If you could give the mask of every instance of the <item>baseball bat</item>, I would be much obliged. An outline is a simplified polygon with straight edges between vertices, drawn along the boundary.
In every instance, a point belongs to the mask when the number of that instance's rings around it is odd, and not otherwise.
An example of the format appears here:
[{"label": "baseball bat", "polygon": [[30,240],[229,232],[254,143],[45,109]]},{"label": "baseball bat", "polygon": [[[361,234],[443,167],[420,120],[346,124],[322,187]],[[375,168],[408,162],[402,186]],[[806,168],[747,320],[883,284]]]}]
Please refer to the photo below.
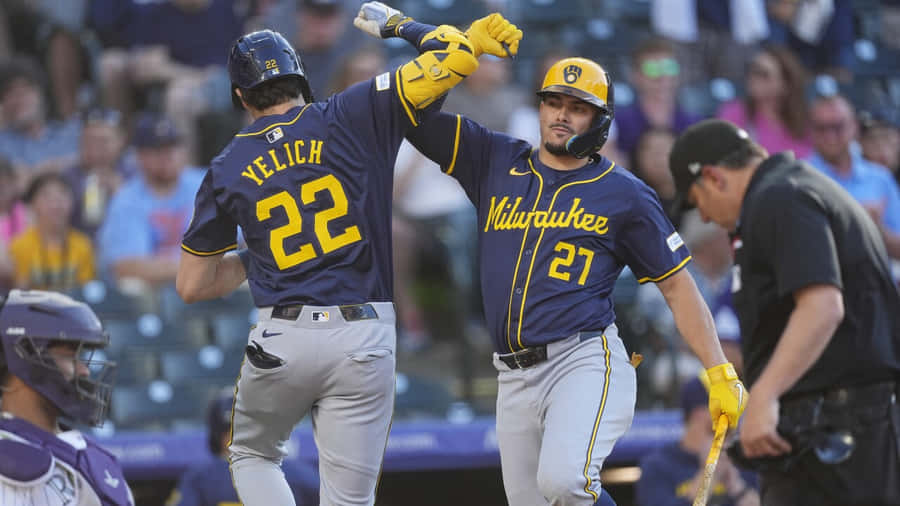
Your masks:
[{"label": "baseball bat", "polygon": [[706,506],[709,494],[712,484],[712,480],[717,463],[720,455],[724,440],[728,427],[728,420],[727,415],[721,414],[717,421],[714,438],[708,455],[701,483],[692,506]]}]

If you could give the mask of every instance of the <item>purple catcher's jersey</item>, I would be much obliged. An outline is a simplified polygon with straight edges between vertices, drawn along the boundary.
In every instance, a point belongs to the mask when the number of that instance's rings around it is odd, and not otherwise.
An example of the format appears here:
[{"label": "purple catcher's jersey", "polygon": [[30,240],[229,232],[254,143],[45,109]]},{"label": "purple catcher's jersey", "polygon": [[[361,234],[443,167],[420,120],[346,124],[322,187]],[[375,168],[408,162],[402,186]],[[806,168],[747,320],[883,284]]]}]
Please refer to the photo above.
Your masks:
[{"label": "purple catcher's jersey", "polygon": [[182,249],[196,255],[215,255],[236,247],[236,227],[240,226],[251,255],[248,277],[255,304],[260,307],[282,304],[332,305],[392,300],[391,227],[391,207],[394,164],[399,145],[415,117],[395,88],[396,71],[357,84],[323,102],[294,108],[281,115],[264,116],[242,130],[212,163],[197,194],[193,219],[183,239]]},{"label": "purple catcher's jersey", "polygon": [[478,210],[479,224],[479,256],[484,307],[488,324],[498,353],[508,353],[529,346],[560,340],[580,331],[602,330],[615,321],[612,293],[615,282],[624,267],[628,266],[640,282],[660,281],[684,267],[691,257],[663,210],[654,191],[623,168],[604,158],[574,171],[559,171],[543,165],[529,143],[489,130],[461,116],[442,113],[411,131],[408,138],[422,153],[441,164],[443,170],[458,180]]},{"label": "purple catcher's jersey", "polygon": [[0,419],[0,505],[60,506],[134,506],[134,501],[119,464],[115,457],[79,432],[74,430],[53,434],[45,431],[23,420],[4,413]]}]

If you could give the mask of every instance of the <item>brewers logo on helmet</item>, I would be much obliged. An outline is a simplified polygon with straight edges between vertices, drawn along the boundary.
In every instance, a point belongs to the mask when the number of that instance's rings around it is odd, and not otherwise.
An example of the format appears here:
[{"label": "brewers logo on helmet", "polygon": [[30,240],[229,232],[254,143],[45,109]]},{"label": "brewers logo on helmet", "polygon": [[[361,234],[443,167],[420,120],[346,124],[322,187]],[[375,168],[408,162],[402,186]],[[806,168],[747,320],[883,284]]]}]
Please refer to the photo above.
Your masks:
[{"label": "brewers logo on helmet", "polygon": [[537,93],[541,96],[548,93],[556,93],[568,95],[584,101],[598,108],[599,112],[590,129],[583,134],[574,136],[567,141],[566,150],[580,159],[598,152],[606,141],[614,114],[613,86],[608,74],[599,64],[585,58],[575,57],[563,59],[552,65],[546,74],[541,88]]}]

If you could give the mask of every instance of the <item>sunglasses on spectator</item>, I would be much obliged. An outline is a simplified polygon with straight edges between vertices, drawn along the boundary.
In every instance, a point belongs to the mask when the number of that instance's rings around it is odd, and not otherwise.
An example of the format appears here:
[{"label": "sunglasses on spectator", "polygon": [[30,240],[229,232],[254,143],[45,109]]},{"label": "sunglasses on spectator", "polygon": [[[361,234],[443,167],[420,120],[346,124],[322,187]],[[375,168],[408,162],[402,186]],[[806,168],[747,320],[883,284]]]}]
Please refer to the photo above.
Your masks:
[{"label": "sunglasses on spectator", "polygon": [[647,78],[657,78],[667,76],[671,77],[678,76],[680,72],[680,65],[674,58],[666,57],[667,58],[651,59],[644,60],[641,65],[641,71]]},{"label": "sunglasses on spectator", "polygon": [[820,123],[814,122],[811,126],[813,130],[820,133],[824,133],[831,132],[837,134],[843,133],[847,126],[847,123],[843,121],[839,121],[835,122],[822,122]]}]

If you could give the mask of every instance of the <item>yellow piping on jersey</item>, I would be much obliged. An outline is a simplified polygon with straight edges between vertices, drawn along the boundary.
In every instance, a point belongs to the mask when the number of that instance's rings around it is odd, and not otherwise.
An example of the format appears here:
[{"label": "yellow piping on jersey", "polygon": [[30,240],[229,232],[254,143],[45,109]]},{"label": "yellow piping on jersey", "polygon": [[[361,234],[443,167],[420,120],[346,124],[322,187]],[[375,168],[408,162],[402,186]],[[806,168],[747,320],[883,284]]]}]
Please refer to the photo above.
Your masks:
[{"label": "yellow piping on jersey", "polygon": [[452,159],[446,174],[450,175],[453,172],[457,158],[459,145],[461,125],[461,116],[457,114],[457,119],[455,137],[454,143],[453,154]]},{"label": "yellow piping on jersey", "polygon": [[405,111],[409,118],[411,123],[414,127],[418,125],[414,115],[411,111],[404,95],[403,89],[403,80],[400,73],[401,68],[399,67],[397,68],[395,77],[396,87],[399,99],[404,108]]},{"label": "yellow piping on jersey", "polygon": [[[517,333],[517,342],[520,348],[524,348],[521,337],[521,333],[524,317],[524,309],[527,297],[527,294],[534,265],[534,262],[546,228],[542,228],[532,254],[521,303]],[[613,170],[615,163],[611,163],[610,167],[605,171],[597,176],[587,180],[575,181],[562,185],[554,194],[549,205],[547,212],[552,212],[555,201],[562,190],[570,186],[581,184],[594,182],[602,178]],[[529,157],[529,165],[531,161]]]},{"label": "yellow piping on jersey", "polygon": [[583,470],[583,474],[586,480],[584,490],[592,496],[594,501],[598,500],[598,494],[591,489],[592,480],[588,473],[591,461],[593,449],[599,426],[605,407],[610,380],[611,370],[610,352],[605,334],[601,334],[605,356],[605,362],[606,370],[602,396],[598,412],[596,416],[590,441],[587,451],[586,462]]},{"label": "yellow piping on jersey", "polygon": [[275,123],[268,126],[260,130],[255,132],[241,133],[236,134],[235,137],[247,137],[259,135],[267,131],[272,128],[279,126],[286,126],[294,124],[301,116],[306,110],[310,104],[306,104],[296,116],[292,120],[285,122]]},{"label": "yellow piping on jersey", "polygon": [[[511,338],[511,328],[512,304],[519,268],[528,234],[530,223],[530,220],[523,233],[522,242],[516,264],[510,292],[507,319],[507,340],[509,348],[511,352],[515,351]],[[534,150],[529,154],[528,161],[530,169],[539,179],[539,186],[538,193],[533,206],[532,213],[536,210],[542,194],[543,184],[543,178],[535,169],[531,161],[531,156]]]},{"label": "yellow piping on jersey", "polygon": [[199,256],[212,256],[220,254],[237,248],[237,244],[233,244],[221,249],[210,252],[203,252],[192,249],[186,245],[182,243],[181,248],[185,251],[194,255]]},{"label": "yellow piping on jersey", "polygon": [[637,283],[642,284],[648,282],[658,282],[663,280],[667,278],[678,271],[689,262],[692,258],[692,256],[689,256],[683,260],[683,261],[673,268],[664,274],[656,278],[646,277],[639,279]]}]

